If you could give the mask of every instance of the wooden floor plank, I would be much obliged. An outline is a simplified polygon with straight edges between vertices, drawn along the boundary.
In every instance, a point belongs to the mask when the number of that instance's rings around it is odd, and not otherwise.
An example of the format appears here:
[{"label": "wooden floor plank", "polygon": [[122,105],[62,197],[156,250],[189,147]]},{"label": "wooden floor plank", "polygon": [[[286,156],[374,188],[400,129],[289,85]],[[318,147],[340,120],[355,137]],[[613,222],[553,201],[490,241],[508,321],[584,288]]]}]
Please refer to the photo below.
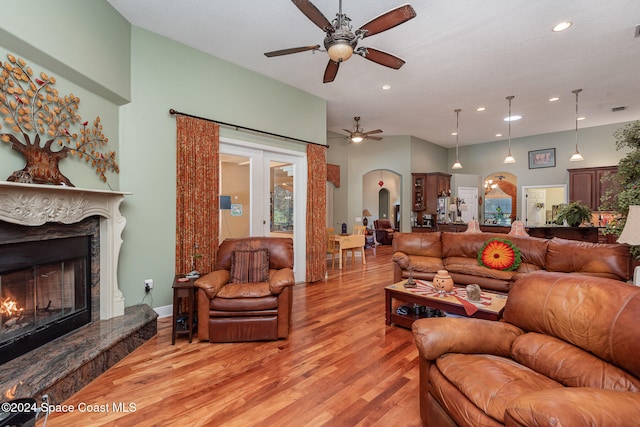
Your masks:
[{"label": "wooden floor plank", "polygon": [[[158,334],[65,402],[78,408],[80,404],[107,405],[111,411],[104,413],[54,413],[48,418],[47,427],[76,425],[89,426],[163,426],[173,425],[206,426],[332,426],[420,426],[418,394],[418,354],[410,330],[384,324],[384,287],[392,282],[391,246],[378,246],[376,253],[367,249],[367,265],[347,263],[342,270],[329,270],[327,279],[317,283],[295,285],[293,294],[292,329],[288,340],[251,343],[215,344],[195,341],[191,344],[181,337],[171,346],[171,318],[158,319]],[[113,403],[134,404],[136,410],[129,413],[113,411]]]}]

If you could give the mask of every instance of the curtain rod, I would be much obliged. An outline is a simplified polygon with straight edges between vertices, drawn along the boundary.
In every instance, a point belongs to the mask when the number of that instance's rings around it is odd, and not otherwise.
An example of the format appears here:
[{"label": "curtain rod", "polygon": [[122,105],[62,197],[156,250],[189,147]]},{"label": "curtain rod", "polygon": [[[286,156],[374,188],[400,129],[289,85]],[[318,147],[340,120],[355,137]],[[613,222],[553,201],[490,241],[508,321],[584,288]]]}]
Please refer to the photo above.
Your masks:
[{"label": "curtain rod", "polygon": [[223,122],[216,120],[193,115],[186,113],[180,112],[173,109],[169,109],[169,113],[172,115],[180,115],[212,122],[225,126],[234,128],[237,130],[239,129],[258,133],[275,137],[282,138],[285,140],[290,141],[316,145],[322,146],[328,149],[328,145],[304,140],[283,135],[273,133],[256,129],[233,124]]}]

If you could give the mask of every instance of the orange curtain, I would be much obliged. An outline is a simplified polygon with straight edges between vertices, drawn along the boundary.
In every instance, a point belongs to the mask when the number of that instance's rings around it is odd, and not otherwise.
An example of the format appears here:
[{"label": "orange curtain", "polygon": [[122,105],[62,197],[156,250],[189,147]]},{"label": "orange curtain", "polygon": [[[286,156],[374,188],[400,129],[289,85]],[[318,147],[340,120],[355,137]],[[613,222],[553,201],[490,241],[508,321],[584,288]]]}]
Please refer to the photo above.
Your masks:
[{"label": "orange curtain", "polygon": [[218,246],[219,226],[219,125],[209,121],[180,115],[176,115],[177,124],[176,195],[176,248],[175,268],[176,274],[185,274],[195,269],[202,273],[213,271]]},{"label": "orange curtain", "polygon": [[324,279],[326,275],[326,178],[327,174],[326,147],[318,145],[310,144],[307,147],[308,170],[307,189],[306,241],[306,282],[314,282]]}]

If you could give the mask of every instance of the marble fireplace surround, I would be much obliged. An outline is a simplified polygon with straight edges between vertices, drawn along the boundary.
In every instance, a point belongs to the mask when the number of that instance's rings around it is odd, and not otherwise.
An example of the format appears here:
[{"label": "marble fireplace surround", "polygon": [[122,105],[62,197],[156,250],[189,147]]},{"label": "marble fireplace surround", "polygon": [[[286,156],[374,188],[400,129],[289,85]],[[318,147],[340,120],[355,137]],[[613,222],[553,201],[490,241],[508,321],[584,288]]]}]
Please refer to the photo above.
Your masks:
[{"label": "marble fireplace surround", "polygon": [[0,401],[26,397],[38,398],[47,393],[51,403],[61,403],[151,337],[157,333],[156,314],[146,303],[125,308],[125,302],[117,281],[118,257],[123,242],[121,238],[126,222],[119,209],[124,197],[130,193],[59,186],[25,184],[0,181],[0,221],[35,227],[50,223],[74,224],[92,216],[100,216],[100,302],[99,319],[0,366]]},{"label": "marble fireplace surround", "polygon": [[100,216],[100,319],[104,320],[123,315],[125,301],[118,286],[117,277],[118,258],[122,243],[121,235],[127,221],[120,213],[119,208],[125,196],[130,193],[84,189],[72,187],[24,184],[8,182],[0,182],[0,221],[29,226],[39,226],[49,222],[57,222],[65,224],[73,224],[95,215]]}]

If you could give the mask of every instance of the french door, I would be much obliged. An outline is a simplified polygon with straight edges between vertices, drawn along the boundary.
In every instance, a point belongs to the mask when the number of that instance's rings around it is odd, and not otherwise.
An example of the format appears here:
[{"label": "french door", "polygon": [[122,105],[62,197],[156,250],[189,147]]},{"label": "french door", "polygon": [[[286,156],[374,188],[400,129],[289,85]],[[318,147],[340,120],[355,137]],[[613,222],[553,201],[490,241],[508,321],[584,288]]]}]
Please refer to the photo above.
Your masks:
[{"label": "french door", "polygon": [[[220,195],[230,202],[229,209],[220,209],[220,240],[231,237],[268,236],[291,237],[294,242],[294,272],[297,282],[304,281],[306,266],[305,247],[306,225],[305,219],[306,205],[306,153],[292,151],[221,138],[220,149]],[[222,198],[221,206],[225,204]]]}]

